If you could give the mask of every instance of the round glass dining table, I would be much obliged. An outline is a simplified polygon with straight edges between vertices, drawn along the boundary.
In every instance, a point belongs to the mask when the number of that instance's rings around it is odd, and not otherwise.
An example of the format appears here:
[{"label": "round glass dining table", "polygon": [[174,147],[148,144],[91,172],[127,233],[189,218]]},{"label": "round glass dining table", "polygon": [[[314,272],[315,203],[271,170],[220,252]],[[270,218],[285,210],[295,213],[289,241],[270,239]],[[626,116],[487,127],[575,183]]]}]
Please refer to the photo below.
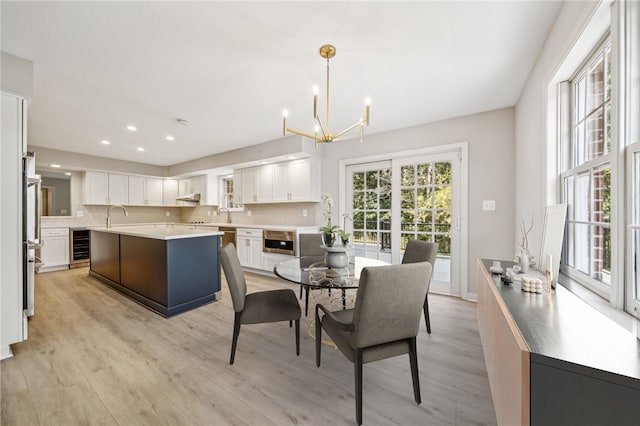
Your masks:
[{"label": "round glass dining table", "polygon": [[[364,267],[382,266],[390,264],[380,260],[356,256],[350,259],[349,264],[343,268],[330,268],[325,264],[324,256],[308,256],[295,258],[281,262],[274,266],[274,274],[279,277],[290,282],[304,286],[307,293],[305,300],[305,315],[308,315],[309,295],[309,289],[313,288],[323,290],[319,292],[313,292],[311,298],[313,298],[312,306],[317,302],[327,303],[336,307],[340,306],[344,309],[347,304],[353,305],[356,293],[346,296],[346,290],[358,288],[360,275]],[[312,314],[308,319],[308,335],[315,339],[315,318]],[[321,339],[321,343],[336,347],[335,343],[326,339]],[[331,289],[340,290],[335,292],[333,299],[331,295]],[[326,296],[324,289],[328,289]]]},{"label": "round glass dining table", "polygon": [[360,274],[364,267],[383,266],[389,264],[381,260],[355,256],[352,261],[345,268],[329,268],[324,261],[324,256],[306,256],[292,259],[281,262],[274,266],[274,274],[279,277],[288,281],[305,286],[325,288],[354,289],[358,287]]}]

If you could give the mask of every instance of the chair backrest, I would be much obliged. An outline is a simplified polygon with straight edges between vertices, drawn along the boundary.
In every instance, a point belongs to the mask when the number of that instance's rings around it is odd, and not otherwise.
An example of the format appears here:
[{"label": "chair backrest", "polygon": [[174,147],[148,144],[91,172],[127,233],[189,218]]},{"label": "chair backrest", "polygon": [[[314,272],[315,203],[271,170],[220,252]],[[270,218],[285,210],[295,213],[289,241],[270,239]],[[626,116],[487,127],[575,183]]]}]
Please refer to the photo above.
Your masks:
[{"label": "chair backrest", "polygon": [[353,316],[354,331],[352,335],[351,344],[353,348],[362,348],[417,336],[423,306],[427,291],[428,281],[425,277],[429,277],[433,266],[427,262],[363,268],[360,276]]},{"label": "chair backrest", "polygon": [[235,312],[241,312],[244,308],[245,301],[247,290],[246,283],[243,270],[238,257],[236,249],[233,243],[229,243],[220,250],[220,259],[229,288],[231,295],[233,306]]},{"label": "chair backrest", "polygon": [[323,243],[322,237],[322,233],[312,233],[308,234],[299,234],[299,256],[322,256],[326,254],[325,250],[321,247]]},{"label": "chair backrest", "polygon": [[408,241],[407,246],[402,259],[402,264],[428,261],[433,266],[437,255],[438,249],[437,243],[430,242],[412,239]]}]

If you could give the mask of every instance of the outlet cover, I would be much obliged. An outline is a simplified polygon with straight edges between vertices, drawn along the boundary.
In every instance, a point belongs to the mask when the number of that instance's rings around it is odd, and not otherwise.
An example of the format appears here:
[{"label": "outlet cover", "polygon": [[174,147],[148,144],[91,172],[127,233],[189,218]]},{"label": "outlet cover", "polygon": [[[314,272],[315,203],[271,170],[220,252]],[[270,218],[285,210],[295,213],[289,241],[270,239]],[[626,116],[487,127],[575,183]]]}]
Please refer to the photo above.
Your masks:
[{"label": "outlet cover", "polygon": [[82,210],[78,210],[77,213],[77,217],[83,217],[83,212]]},{"label": "outlet cover", "polygon": [[170,212],[169,211],[165,211],[165,216],[168,217],[170,216]]},{"label": "outlet cover", "polygon": [[247,210],[247,216],[252,216],[252,211],[251,210]]},{"label": "outlet cover", "polygon": [[302,216],[305,217],[307,216],[307,209],[303,209],[302,212]]},{"label": "outlet cover", "polygon": [[211,210],[208,210],[207,213],[208,216],[211,216],[212,213]]},{"label": "outlet cover", "polygon": [[482,207],[483,211],[495,211],[496,209],[496,205],[495,200],[483,200],[482,203]]}]

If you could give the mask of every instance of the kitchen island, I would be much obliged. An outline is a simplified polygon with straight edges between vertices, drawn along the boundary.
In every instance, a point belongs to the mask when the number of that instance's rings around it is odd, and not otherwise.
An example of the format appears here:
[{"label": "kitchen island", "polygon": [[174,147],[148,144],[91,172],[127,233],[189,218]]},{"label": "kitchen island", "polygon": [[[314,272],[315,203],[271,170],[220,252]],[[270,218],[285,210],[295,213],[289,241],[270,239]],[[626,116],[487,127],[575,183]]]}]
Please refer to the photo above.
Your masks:
[{"label": "kitchen island", "polygon": [[120,292],[124,295],[163,316],[168,317],[216,301],[216,292],[220,291],[220,267],[218,253],[222,232],[203,229],[187,229],[183,227],[161,226],[140,226],[136,227],[96,228],[91,230],[90,265],[89,275]]}]

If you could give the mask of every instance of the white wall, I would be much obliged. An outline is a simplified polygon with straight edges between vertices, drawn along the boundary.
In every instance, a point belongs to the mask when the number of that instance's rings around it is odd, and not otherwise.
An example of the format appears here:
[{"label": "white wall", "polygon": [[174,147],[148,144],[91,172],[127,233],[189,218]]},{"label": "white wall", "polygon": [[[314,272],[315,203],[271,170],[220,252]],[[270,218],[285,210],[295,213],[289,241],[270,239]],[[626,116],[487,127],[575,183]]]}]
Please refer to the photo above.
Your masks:
[{"label": "white wall", "polygon": [[[469,190],[468,287],[470,293],[476,293],[477,258],[491,258],[512,260],[515,252],[514,227],[514,208],[513,195],[515,190],[513,158],[514,154],[514,108],[507,108],[377,134],[365,136],[364,144],[360,144],[355,140],[338,142],[325,145],[322,166],[322,193],[331,193],[337,203],[339,194],[338,169],[340,160],[467,141],[469,145]],[[481,211],[482,200],[496,200],[496,211],[490,212]],[[335,205],[334,211],[339,211],[339,206]]]},{"label": "white wall", "polygon": [[[553,182],[549,182],[548,176],[554,174],[554,170],[547,170],[546,166],[548,151],[547,111],[549,105],[552,109],[555,104],[554,100],[548,105],[548,87],[558,73],[561,64],[574,46],[579,36],[599,4],[598,2],[565,2],[548,36],[541,53],[525,85],[515,109],[515,182],[518,189],[515,193],[515,215],[514,222],[516,239],[520,239],[519,225],[524,219],[528,224],[533,216],[534,228],[529,237],[530,252],[538,259],[541,245],[544,210],[547,204],[555,203]],[[552,142],[550,150],[555,150],[555,143]]]}]

